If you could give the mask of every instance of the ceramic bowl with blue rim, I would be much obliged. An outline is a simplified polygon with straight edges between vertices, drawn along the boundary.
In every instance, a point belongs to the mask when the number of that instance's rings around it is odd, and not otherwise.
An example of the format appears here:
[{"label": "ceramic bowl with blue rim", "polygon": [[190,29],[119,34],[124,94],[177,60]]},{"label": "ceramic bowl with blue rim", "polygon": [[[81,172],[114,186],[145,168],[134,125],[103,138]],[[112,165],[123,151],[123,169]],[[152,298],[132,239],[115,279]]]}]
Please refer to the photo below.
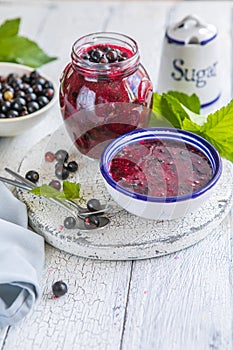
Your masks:
[{"label": "ceramic bowl with blue rim", "polygon": [[110,195],[122,208],[135,215],[149,219],[160,220],[169,220],[182,217],[199,208],[205,203],[215,189],[222,174],[222,163],[220,155],[213,145],[203,138],[191,132],[173,128],[155,128],[139,129],[123,135],[114,140],[105,148],[100,161],[100,170],[106,187]]}]

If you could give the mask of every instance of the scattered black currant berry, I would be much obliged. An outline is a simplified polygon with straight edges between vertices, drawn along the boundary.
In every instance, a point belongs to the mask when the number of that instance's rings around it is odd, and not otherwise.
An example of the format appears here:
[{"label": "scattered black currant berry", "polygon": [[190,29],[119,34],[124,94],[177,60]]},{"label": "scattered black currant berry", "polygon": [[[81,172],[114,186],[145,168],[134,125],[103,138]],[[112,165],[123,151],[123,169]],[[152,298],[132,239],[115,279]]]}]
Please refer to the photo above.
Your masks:
[{"label": "scattered black currant berry", "polygon": [[66,283],[60,280],[60,281],[55,282],[52,286],[53,295],[57,297],[60,297],[66,294],[68,290]]},{"label": "scattered black currant berry", "polygon": [[49,151],[45,153],[45,160],[48,162],[53,162],[55,158],[55,154],[53,152]]},{"label": "scattered black currant berry", "polygon": [[89,215],[85,217],[84,220],[84,226],[87,228],[97,228],[99,225],[99,218],[95,215]]},{"label": "scattered black currant berry", "polygon": [[71,162],[67,162],[69,163],[65,166],[68,171],[71,172],[76,172],[78,169],[78,165],[76,161],[69,161]]},{"label": "scattered black currant berry", "polygon": [[37,183],[39,179],[39,175],[37,171],[33,170],[31,170],[27,172],[25,176],[26,179],[34,183]]},{"label": "scattered black currant berry", "polygon": [[63,163],[58,162],[56,163],[55,164],[55,170],[59,168],[64,167]]},{"label": "scattered black currant berry", "polygon": [[87,207],[90,212],[99,211],[101,209],[101,205],[99,200],[94,198],[89,200],[88,199],[87,206]]},{"label": "scattered black currant berry", "polygon": [[63,180],[67,179],[69,176],[69,171],[65,168],[64,167],[62,163],[60,165],[56,166],[55,170],[55,174],[58,179]]},{"label": "scattered black currant berry", "polygon": [[49,186],[53,187],[54,188],[59,191],[61,190],[61,185],[60,181],[56,180],[51,180],[49,184]]},{"label": "scattered black currant berry", "polygon": [[58,150],[55,154],[55,157],[58,162],[62,163],[66,163],[68,161],[69,155],[67,151],[62,149]]},{"label": "scattered black currant berry", "polygon": [[64,227],[68,229],[71,229],[75,227],[76,223],[76,219],[73,217],[67,217],[64,221]]}]

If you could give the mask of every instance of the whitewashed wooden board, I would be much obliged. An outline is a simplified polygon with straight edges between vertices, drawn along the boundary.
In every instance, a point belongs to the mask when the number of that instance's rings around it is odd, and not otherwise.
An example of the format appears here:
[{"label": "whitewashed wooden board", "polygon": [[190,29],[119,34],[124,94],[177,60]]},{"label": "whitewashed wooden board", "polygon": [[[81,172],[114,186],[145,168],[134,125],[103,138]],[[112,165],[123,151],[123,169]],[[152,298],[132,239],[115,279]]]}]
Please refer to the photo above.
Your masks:
[{"label": "whitewashed wooden board", "polygon": [[110,203],[113,207],[107,215],[110,219],[110,224],[100,230],[84,231],[76,229],[66,229],[63,225],[64,219],[69,215],[67,211],[43,198],[35,196],[23,190],[17,190],[19,199],[27,205],[30,226],[37,232],[43,236],[47,242],[53,246],[69,253],[84,257],[105,260],[132,260],[156,257],[174,252],[192,245],[201,240],[219,224],[228,213],[232,205],[233,189],[233,167],[231,162],[223,161],[223,173],[219,183],[210,199],[197,210],[183,218],[172,220],[157,221],[144,219],[131,214],[121,208],[112,201],[104,185],[99,169],[99,162],[83,157],[72,144],[64,128],[60,127],[54,134],[49,135],[34,146],[22,160],[19,171],[23,176],[31,169],[38,171],[40,175],[40,185],[43,183],[47,184],[55,177],[54,172],[55,162],[49,163],[44,160],[44,156],[47,151],[55,152],[61,148],[69,151],[70,159],[76,161],[79,165],[78,171],[68,179],[81,184],[81,194],[85,199],[98,198],[103,203]]}]

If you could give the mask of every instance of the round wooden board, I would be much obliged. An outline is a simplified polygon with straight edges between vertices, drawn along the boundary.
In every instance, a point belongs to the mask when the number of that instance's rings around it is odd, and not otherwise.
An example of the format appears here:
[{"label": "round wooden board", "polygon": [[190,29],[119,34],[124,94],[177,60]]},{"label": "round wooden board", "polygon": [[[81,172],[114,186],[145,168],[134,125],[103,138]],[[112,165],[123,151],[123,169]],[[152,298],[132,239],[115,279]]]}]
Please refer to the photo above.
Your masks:
[{"label": "round wooden board", "polygon": [[[43,236],[47,242],[53,246],[69,253],[83,257],[104,260],[131,260],[151,258],[175,252],[193,245],[207,236],[224,218],[231,208],[233,193],[233,166],[229,161],[223,160],[223,172],[219,183],[210,199],[199,209],[181,219],[162,221],[147,220],[133,215],[120,208],[116,203],[111,202],[113,208],[109,214],[110,224],[100,230],[88,231],[80,231],[76,229],[68,230],[63,227],[63,222],[67,214],[65,210],[43,198],[39,198],[23,190],[17,190],[18,198],[27,205],[30,225],[35,231]],[[44,155],[46,151],[56,151],[62,148],[67,150],[70,154],[70,159],[78,162],[79,170],[76,174],[71,176],[68,180],[80,182],[83,196],[87,199],[95,197],[100,199],[104,203],[111,200],[104,186],[98,167],[98,161],[94,161],[82,156],[72,144],[65,130],[61,127],[53,135],[49,135],[33,147],[23,159],[18,171],[23,175],[29,170],[33,169],[40,172],[40,183],[48,183],[54,177],[54,163],[45,162]]]}]

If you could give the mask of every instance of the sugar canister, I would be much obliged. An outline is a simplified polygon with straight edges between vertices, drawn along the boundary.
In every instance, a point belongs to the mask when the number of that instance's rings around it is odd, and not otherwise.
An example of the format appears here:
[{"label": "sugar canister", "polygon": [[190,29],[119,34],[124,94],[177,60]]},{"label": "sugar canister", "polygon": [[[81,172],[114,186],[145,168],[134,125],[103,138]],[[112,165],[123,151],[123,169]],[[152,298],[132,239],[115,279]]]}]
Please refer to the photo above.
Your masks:
[{"label": "sugar canister", "polygon": [[158,93],[166,92],[170,90],[176,90],[190,94],[195,93],[199,97],[202,108],[208,107],[216,102],[219,98],[221,94],[220,74],[219,43],[219,38],[217,28],[212,24],[205,23],[198,17],[194,15],[188,15],[179,22],[167,27],[163,44],[161,60],[158,83]]}]

